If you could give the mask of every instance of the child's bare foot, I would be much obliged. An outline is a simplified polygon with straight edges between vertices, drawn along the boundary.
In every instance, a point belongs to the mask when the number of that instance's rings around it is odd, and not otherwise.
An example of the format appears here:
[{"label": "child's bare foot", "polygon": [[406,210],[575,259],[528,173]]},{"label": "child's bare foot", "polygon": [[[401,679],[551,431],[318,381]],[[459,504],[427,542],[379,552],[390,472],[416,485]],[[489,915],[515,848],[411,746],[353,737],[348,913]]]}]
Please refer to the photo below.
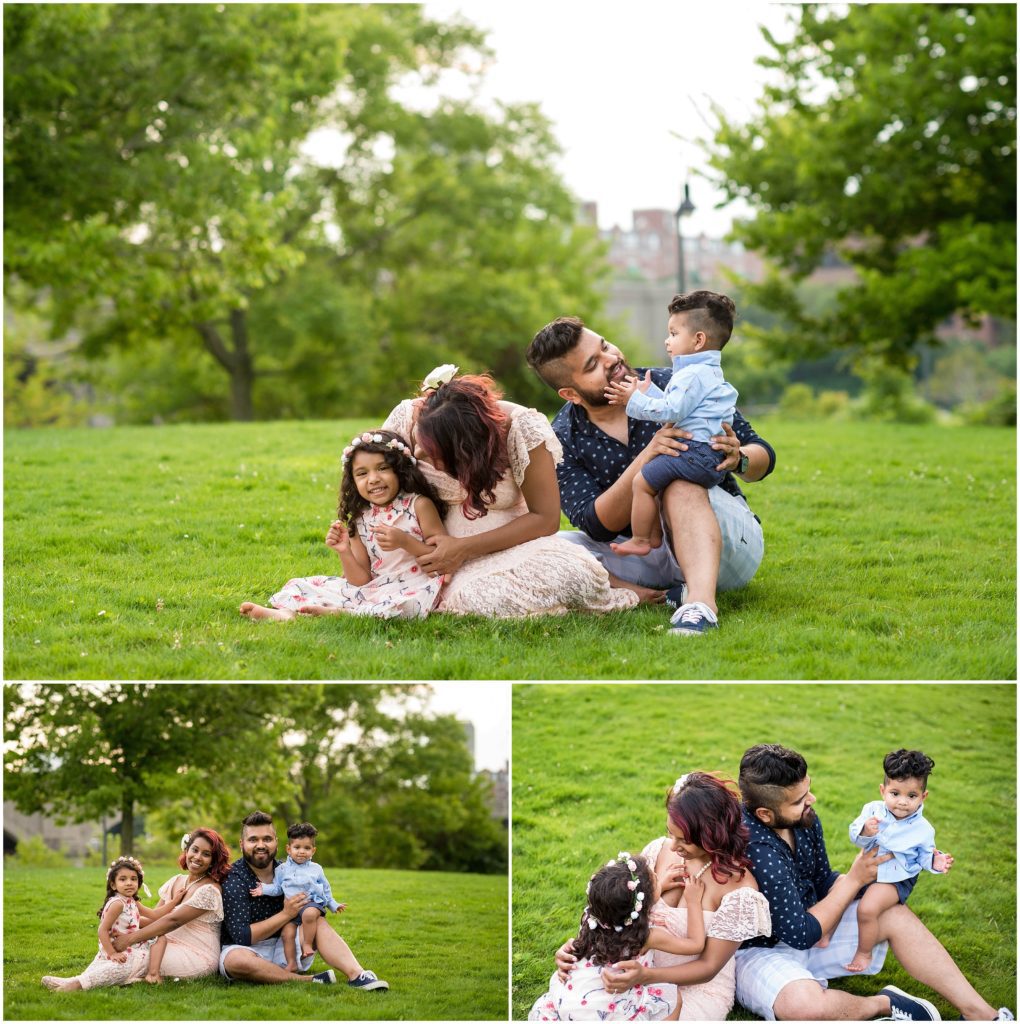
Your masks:
[{"label": "child's bare foot", "polygon": [[339,615],[343,613],[345,609],[315,605],[305,605],[298,608],[298,613],[304,615],[316,616],[329,615]]},{"label": "child's bare foot", "polygon": [[294,618],[295,612],[288,610],[271,608],[260,606],[251,602],[245,602],[240,605],[240,614],[255,620],[264,619],[269,619],[281,621],[286,621]]},{"label": "child's bare foot", "polygon": [[145,975],[145,981],[150,984],[161,984],[161,977],[159,973],[153,974],[150,973]]},{"label": "child's bare foot", "polygon": [[633,537],[630,540],[620,544],[612,543],[610,545],[612,551],[617,554],[624,555],[645,556],[651,552],[652,546],[648,539]]},{"label": "child's bare foot", "polygon": [[845,969],[851,972],[861,972],[868,968],[872,960],[872,956],[871,952],[864,952],[858,951],[850,963],[846,965]]},{"label": "child's bare foot", "polygon": [[314,951],[313,947],[309,944],[306,943],[302,945],[302,949],[301,954],[302,958],[307,958],[313,955]]},{"label": "child's bare foot", "polygon": [[76,990],[81,988],[80,983],[74,978],[64,978],[53,976],[45,976],[41,979],[41,983],[47,988],[51,990],[64,991]]}]

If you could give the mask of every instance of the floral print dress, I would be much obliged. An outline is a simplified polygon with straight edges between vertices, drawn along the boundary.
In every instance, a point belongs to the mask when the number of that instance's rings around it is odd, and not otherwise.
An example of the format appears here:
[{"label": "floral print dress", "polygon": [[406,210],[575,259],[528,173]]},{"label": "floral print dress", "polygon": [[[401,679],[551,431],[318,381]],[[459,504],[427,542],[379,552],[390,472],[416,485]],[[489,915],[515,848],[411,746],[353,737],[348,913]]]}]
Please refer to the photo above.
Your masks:
[{"label": "floral print dress", "polygon": [[[142,980],[148,968],[150,940],[127,947],[125,951],[127,958],[124,964],[110,959],[101,945],[93,961],[77,978],[83,990],[94,988],[125,985]],[[103,915],[112,901],[121,901],[122,910],[109,929],[112,940],[139,931],[140,919],[137,901],[133,898],[116,895],[108,899],[102,910]]]},{"label": "floral print dress", "polygon": [[419,568],[414,557],[403,548],[383,552],[375,540],[375,527],[386,525],[400,529],[421,542],[423,535],[414,508],[418,495],[400,492],[389,505],[373,505],[359,515],[355,522],[357,532],[369,555],[373,578],[364,586],[353,585],[341,576],[321,576],[291,579],[269,602],[273,608],[296,610],[306,605],[316,605],[355,614],[386,618],[424,619],[437,603],[444,578],[431,578]]}]

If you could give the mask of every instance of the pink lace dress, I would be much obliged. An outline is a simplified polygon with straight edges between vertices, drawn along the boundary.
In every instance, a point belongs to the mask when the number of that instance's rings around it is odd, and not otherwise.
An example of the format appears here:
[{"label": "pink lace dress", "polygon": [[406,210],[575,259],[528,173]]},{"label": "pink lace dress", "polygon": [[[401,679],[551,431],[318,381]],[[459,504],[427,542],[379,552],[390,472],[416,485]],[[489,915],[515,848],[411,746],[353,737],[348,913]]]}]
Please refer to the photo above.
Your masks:
[{"label": "pink lace dress", "polygon": [[375,540],[375,527],[382,525],[398,528],[420,540],[424,538],[413,507],[419,496],[401,492],[390,505],[371,506],[356,518],[357,532],[369,555],[373,578],[364,586],[355,586],[340,576],[323,576],[291,579],[269,602],[272,607],[295,610],[304,605],[318,605],[331,608],[339,608],[348,613],[383,618],[425,618],[437,602],[443,580],[430,578],[420,570],[413,556],[402,548],[384,552]]},{"label": "pink lace dress", "polygon": [[[196,885],[180,905],[202,909],[204,913],[172,931],[166,933],[167,943],[160,970],[161,976],[182,979],[196,978],[217,973],[220,950],[220,925],[223,919],[221,887],[213,882],[204,882]],[[169,902],[187,883],[187,875],[178,875],[167,881],[158,891],[163,902]]]},{"label": "pink lace dress", "polygon": [[[610,588],[608,573],[589,552],[556,536],[539,538],[465,562],[448,580],[436,609],[457,614],[476,614],[492,618],[516,618],[537,615],[558,615],[573,611],[607,612],[635,607],[639,598],[630,590]],[[483,518],[467,519],[461,509],[466,494],[455,479],[423,462],[418,464],[439,495],[451,505],[443,523],[451,537],[464,537],[491,531],[528,512],[521,488],[532,450],[543,444],[557,463],[563,458],[561,447],[546,418],[536,410],[501,401],[501,408],[511,416],[507,440],[510,468],[494,489],[495,500]],[[414,401],[405,399],[390,414],[383,426],[411,440],[413,447]]]},{"label": "pink lace dress", "polygon": [[[725,893],[717,910],[703,912],[707,939],[713,937],[728,941],[741,942],[759,935],[771,935],[771,921],[768,902],[759,891],[744,886]],[[679,988],[683,1002],[679,1020],[723,1021],[734,1006],[736,988],[735,959],[731,957],[711,981]],[[664,928],[677,937],[687,938],[686,907],[672,908],[660,898],[651,908],[650,920],[653,925]],[[654,968],[669,967],[692,962],[698,955],[676,955],[653,950],[652,958]],[[651,864],[655,864],[666,837],[660,837],[647,845],[641,853]]]},{"label": "pink lace dress", "polygon": [[[110,959],[101,945],[95,958],[77,978],[83,990],[88,990],[93,988],[125,985],[142,980],[148,968],[150,941],[129,946],[124,952],[128,955],[124,964]],[[112,901],[119,900],[124,906],[110,928],[111,938],[126,936],[139,930],[140,920],[137,900],[116,895],[109,898],[103,908],[104,914]]]}]

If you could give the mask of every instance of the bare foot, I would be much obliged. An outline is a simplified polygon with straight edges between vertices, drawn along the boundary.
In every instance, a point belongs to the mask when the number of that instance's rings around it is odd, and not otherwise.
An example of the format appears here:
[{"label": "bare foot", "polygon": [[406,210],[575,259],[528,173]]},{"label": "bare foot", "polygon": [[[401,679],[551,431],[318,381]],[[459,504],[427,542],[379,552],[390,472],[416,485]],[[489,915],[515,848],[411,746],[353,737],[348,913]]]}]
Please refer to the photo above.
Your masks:
[{"label": "bare foot", "polygon": [[79,990],[81,987],[80,983],[74,978],[62,978],[54,976],[45,976],[41,979],[41,983],[50,990],[63,991]]},{"label": "bare foot", "polygon": [[158,973],[156,974],[146,974],[145,981],[150,984],[161,984],[161,977]]},{"label": "bare foot", "polygon": [[314,949],[309,945],[303,945],[301,954],[303,958],[307,958],[313,955]]},{"label": "bare foot", "polygon": [[630,540],[620,544],[612,543],[610,545],[612,551],[617,554],[622,555],[644,556],[650,553],[652,546],[648,540],[643,538],[631,538]]},{"label": "bare foot", "polygon": [[293,961],[288,961],[285,966],[285,970],[292,973],[298,973],[299,971],[298,965]]},{"label": "bare foot", "polygon": [[858,951],[850,963],[846,965],[845,969],[855,973],[863,971],[868,968],[872,960],[872,956],[871,952],[867,952],[863,953]]},{"label": "bare foot", "polygon": [[639,598],[639,604],[662,604],[665,599],[665,591],[650,588],[623,580],[609,572],[610,587],[621,589],[627,589],[635,593]]},{"label": "bare foot", "polygon": [[267,619],[285,621],[295,618],[295,612],[288,610],[271,608],[260,606],[251,602],[245,602],[240,605],[239,610],[241,614],[254,620]]},{"label": "bare foot", "polygon": [[303,605],[298,610],[299,614],[312,616],[335,615],[339,615],[344,613],[344,609],[314,605]]},{"label": "bare foot", "polygon": [[828,946],[830,941],[830,936],[824,934],[815,944],[815,948],[824,948]]}]

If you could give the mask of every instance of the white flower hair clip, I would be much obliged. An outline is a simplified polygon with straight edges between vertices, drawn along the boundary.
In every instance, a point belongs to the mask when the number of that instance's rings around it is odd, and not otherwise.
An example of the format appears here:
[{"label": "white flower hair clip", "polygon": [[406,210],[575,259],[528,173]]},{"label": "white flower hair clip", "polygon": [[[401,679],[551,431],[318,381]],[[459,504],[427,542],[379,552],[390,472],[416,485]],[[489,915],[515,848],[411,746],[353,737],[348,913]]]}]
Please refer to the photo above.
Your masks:
[{"label": "white flower hair clip", "polygon": [[182,836],[180,845],[182,851],[186,850],[190,846],[192,839],[191,833],[187,833]]},{"label": "white flower hair clip", "polygon": [[438,390],[441,385],[448,384],[459,371],[459,367],[453,364],[443,364],[440,366],[436,367],[424,378],[420,390],[424,392]]},{"label": "white flower hair clip", "polygon": [[674,795],[678,795],[680,791],[688,782],[690,777],[690,773],[680,776],[675,782],[672,791]]}]

